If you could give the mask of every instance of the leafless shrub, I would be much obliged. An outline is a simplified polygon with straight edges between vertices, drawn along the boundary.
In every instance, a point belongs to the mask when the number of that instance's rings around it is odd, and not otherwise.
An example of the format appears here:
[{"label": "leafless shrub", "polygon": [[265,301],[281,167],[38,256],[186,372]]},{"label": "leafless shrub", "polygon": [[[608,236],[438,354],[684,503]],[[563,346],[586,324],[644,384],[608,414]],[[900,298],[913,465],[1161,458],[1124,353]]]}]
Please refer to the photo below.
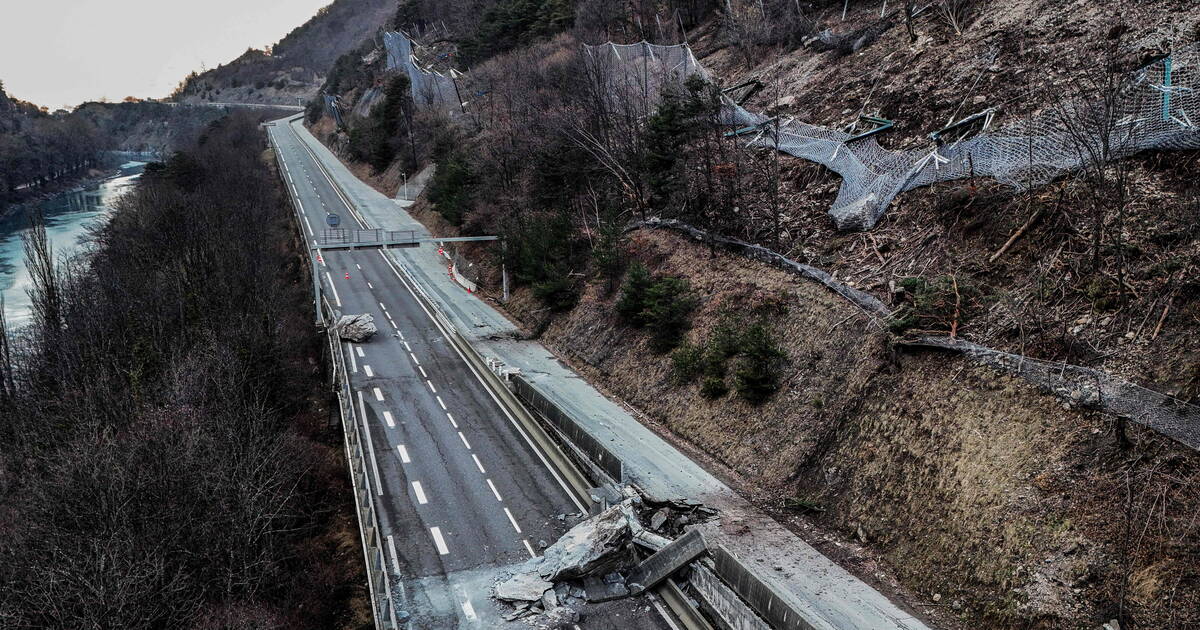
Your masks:
[{"label": "leafless shrub", "polygon": [[976,0],[939,0],[933,4],[934,15],[941,21],[953,30],[960,37],[968,25],[977,4]]}]

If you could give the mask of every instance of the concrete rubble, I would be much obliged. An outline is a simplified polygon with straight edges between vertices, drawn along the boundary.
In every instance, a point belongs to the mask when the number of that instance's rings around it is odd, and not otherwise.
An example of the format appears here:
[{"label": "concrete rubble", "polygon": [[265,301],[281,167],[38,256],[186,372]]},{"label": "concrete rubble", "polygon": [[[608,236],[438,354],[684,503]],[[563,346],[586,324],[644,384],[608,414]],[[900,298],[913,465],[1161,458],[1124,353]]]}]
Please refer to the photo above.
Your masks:
[{"label": "concrete rubble", "polygon": [[359,314],[357,315],[344,315],[334,324],[339,336],[343,340],[359,343],[363,342],[379,332],[373,320],[373,316],[369,314]]},{"label": "concrete rubble", "polygon": [[[624,489],[623,500],[578,523],[545,550],[542,556],[533,558],[518,566],[513,574],[497,582],[494,589],[494,598],[512,605],[515,609],[505,617],[510,621],[521,619],[538,628],[570,627],[579,620],[579,610],[587,603],[599,603],[637,595],[645,591],[644,585],[628,582],[632,578],[644,580],[649,576],[663,577],[703,553],[703,540],[698,550],[694,539],[701,539],[698,532],[686,533],[676,540],[689,540],[691,555],[684,556],[674,553],[676,562],[663,558],[660,552],[667,547],[679,548],[671,539],[651,530],[682,532],[687,524],[704,521],[715,512],[696,503],[685,501],[648,501],[630,489]],[[644,527],[639,517],[645,518],[653,528]],[[653,552],[647,560],[638,560],[649,552]]]}]

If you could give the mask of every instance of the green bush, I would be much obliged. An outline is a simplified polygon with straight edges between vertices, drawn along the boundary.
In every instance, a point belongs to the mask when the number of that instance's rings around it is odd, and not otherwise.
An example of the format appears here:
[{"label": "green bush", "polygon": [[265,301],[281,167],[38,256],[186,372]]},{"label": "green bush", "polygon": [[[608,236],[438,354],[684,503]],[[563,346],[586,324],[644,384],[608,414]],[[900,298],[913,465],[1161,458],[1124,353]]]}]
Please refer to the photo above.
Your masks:
[{"label": "green bush", "polygon": [[753,404],[761,404],[778,390],[787,359],[787,355],[778,345],[769,331],[761,324],[753,324],[741,336],[742,346],[734,376],[735,387],[739,396]]},{"label": "green bush", "polygon": [[428,198],[443,217],[452,224],[458,226],[462,224],[473,203],[474,191],[476,180],[470,164],[464,156],[458,153],[453,153],[439,163],[430,182],[426,193]]},{"label": "green bush", "polygon": [[506,242],[505,261],[515,283],[531,286],[535,295],[553,311],[569,310],[577,303],[579,294],[570,272],[579,262],[579,251],[577,234],[567,211],[545,213],[523,214],[511,218],[502,229]]},{"label": "green bush", "polygon": [[698,302],[692,295],[688,284],[683,278],[665,277],[655,281],[647,292],[642,317],[651,333],[651,350],[660,353],[664,353],[678,346],[683,340],[683,336],[690,324],[690,314]]},{"label": "green bush", "polygon": [[641,317],[646,299],[646,295],[654,280],[648,270],[639,262],[635,262],[629,269],[619,298],[616,304],[616,310],[619,315],[633,325],[639,327],[645,324]]},{"label": "green bush", "polygon": [[653,278],[641,263],[635,263],[630,270],[616,306],[617,313],[636,327],[644,327],[651,333],[651,350],[662,354],[678,346],[683,340],[683,335],[689,327],[689,317],[697,302],[685,280],[673,277]]},{"label": "green bush", "polygon": [[729,359],[737,357],[734,373],[734,386],[739,396],[754,404],[762,403],[778,390],[787,360],[786,352],[778,345],[765,324],[757,322],[741,329],[734,316],[730,315],[715,327],[703,345],[686,344],[672,354],[674,377],[678,383],[689,383],[702,376],[701,394],[709,398],[719,397],[727,393],[726,364]]},{"label": "green bush", "polygon": [[701,395],[709,399],[715,399],[724,396],[728,391],[728,386],[723,378],[708,376],[703,380],[700,391]]},{"label": "green bush", "polygon": [[701,346],[685,343],[671,354],[674,377],[680,383],[689,383],[702,373],[704,367],[705,349]]},{"label": "green bush", "polygon": [[571,309],[578,303],[579,293],[565,272],[560,275],[556,275],[545,280],[532,284],[533,294],[542,301],[552,312],[563,312]]}]

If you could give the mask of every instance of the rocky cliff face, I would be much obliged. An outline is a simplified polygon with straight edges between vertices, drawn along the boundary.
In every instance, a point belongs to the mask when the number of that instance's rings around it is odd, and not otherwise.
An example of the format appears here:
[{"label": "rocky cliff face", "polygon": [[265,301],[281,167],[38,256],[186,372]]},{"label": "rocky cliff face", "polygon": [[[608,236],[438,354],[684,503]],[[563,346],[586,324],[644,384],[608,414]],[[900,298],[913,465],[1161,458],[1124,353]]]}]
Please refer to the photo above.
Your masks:
[{"label": "rocky cliff face", "polygon": [[249,50],[235,60],[203,73],[191,75],[184,80],[174,97],[180,102],[231,102],[296,105],[298,101],[307,102],[317,91],[334,61],[385,26],[396,10],[396,3],[390,0],[336,0],[303,25],[296,28],[268,51]]}]

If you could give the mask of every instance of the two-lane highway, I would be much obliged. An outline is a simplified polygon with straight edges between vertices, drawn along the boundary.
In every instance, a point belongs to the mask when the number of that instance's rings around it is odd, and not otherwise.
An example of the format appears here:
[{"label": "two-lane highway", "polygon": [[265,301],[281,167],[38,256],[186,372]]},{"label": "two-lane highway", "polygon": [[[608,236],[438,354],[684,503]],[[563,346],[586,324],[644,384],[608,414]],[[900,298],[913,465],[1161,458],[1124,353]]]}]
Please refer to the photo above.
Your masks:
[{"label": "two-lane highway", "polygon": [[[384,252],[375,249],[324,253],[317,272],[327,296],[342,314],[371,313],[381,332],[363,344],[343,344],[356,413],[367,451],[367,467],[393,578],[391,589],[398,608],[411,615],[409,627],[437,629],[503,626],[503,610],[487,597],[498,573],[537,554],[572,525],[583,508],[550,465],[447,337],[447,333],[416,297],[404,274]],[[268,127],[288,187],[300,210],[306,239],[315,245],[328,212],[338,213],[344,221],[357,221],[348,200],[338,191],[289,125],[281,122]],[[669,628],[643,601],[609,606],[579,622],[581,628]]]}]

